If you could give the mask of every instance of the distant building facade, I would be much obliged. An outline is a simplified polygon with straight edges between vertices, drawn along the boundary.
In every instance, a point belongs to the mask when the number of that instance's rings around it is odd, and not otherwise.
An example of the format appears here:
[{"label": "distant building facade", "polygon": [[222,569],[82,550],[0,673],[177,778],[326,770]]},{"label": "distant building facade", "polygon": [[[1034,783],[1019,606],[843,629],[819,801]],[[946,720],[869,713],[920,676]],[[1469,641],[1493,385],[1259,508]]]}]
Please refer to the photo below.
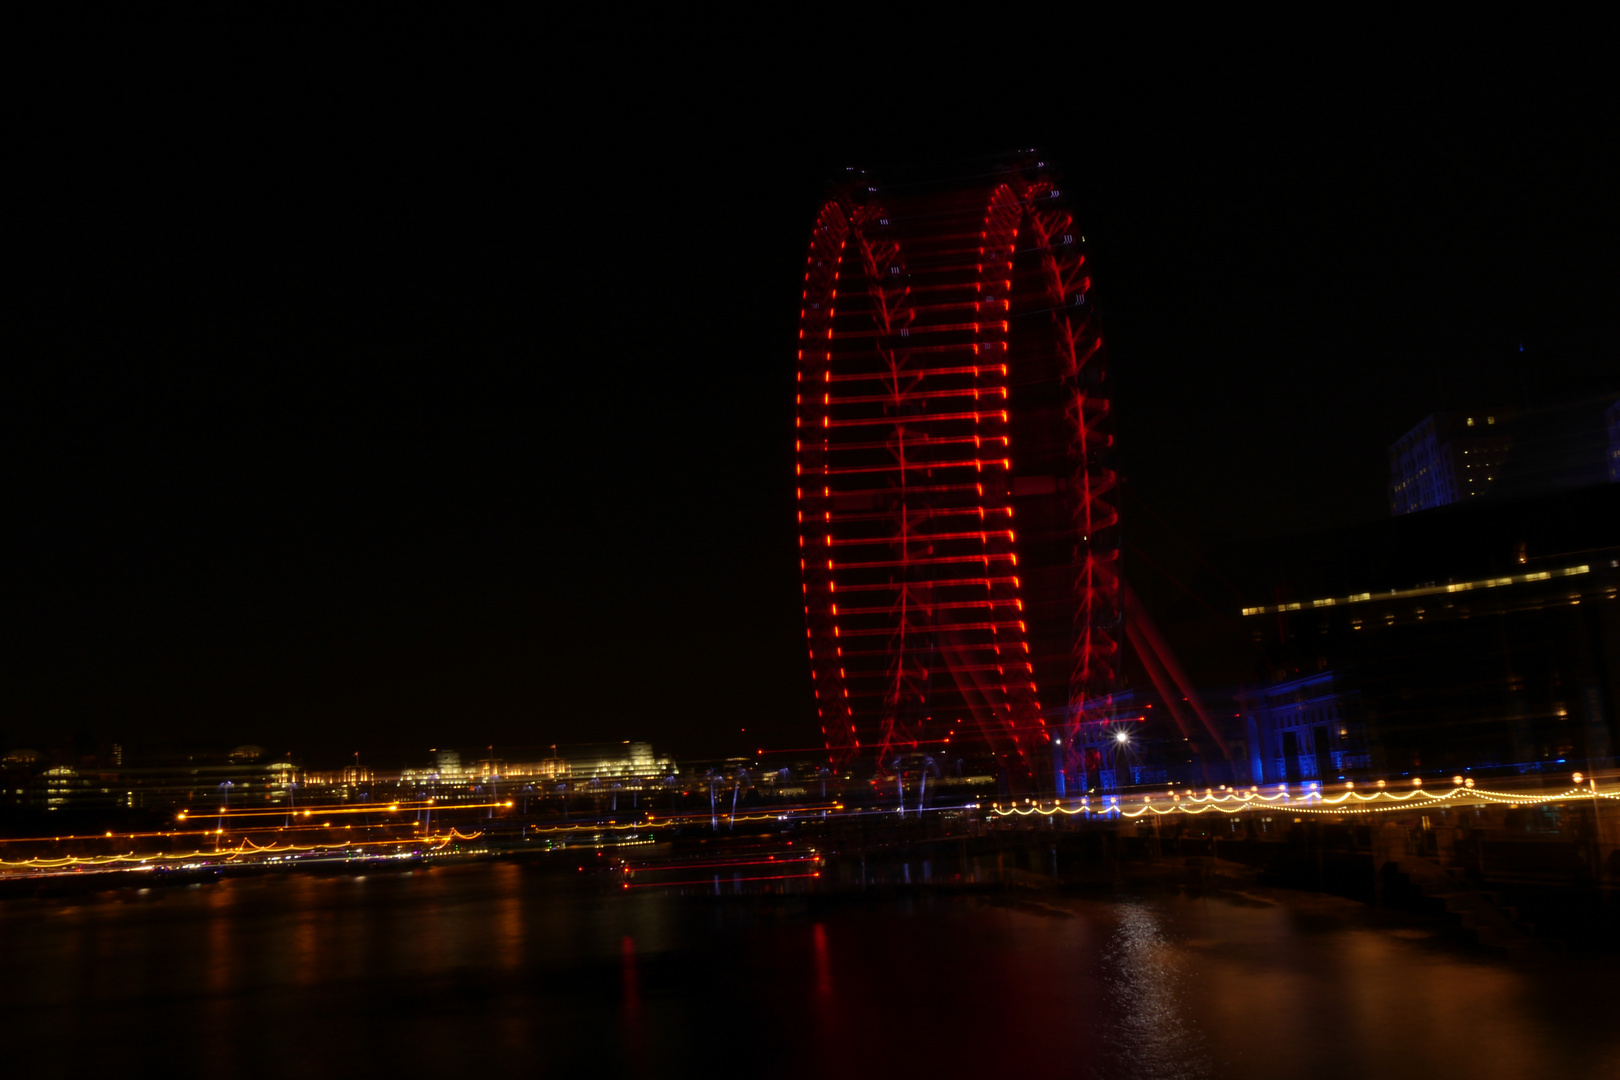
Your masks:
[{"label": "distant building facade", "polygon": [[1391,514],[1399,515],[1440,507],[1484,494],[1491,488],[1512,447],[1505,410],[1475,413],[1436,412],[1425,418],[1388,448],[1390,470],[1389,499]]},{"label": "distant building facade", "polygon": [[1240,696],[1240,713],[1244,727],[1250,780],[1254,784],[1324,782],[1363,775],[1373,766],[1364,719],[1356,705],[1354,693],[1343,685],[1343,678],[1331,670],[1322,670],[1253,689]]},{"label": "distant building facade", "polygon": [[1611,483],[1620,483],[1620,401],[1616,401],[1605,411],[1605,424],[1607,439],[1607,464],[1608,476]]},{"label": "distant building facade", "polygon": [[1219,784],[1245,784],[1261,782],[1253,760],[1257,745],[1255,733],[1245,731],[1240,711],[1248,701],[1247,691],[1234,693],[1230,688],[1199,689],[1196,704],[1181,696],[1171,702],[1150,685],[1127,689],[1109,696],[1107,705],[1097,710],[1098,717],[1076,727],[1076,764],[1067,771],[1063,787],[1065,795],[1110,794],[1124,789],[1170,785],[1204,787]]},{"label": "distant building facade", "polygon": [[1589,485],[1620,482],[1620,403],[1600,398],[1568,401],[1544,407],[1470,412],[1438,412],[1427,417],[1389,447],[1389,502],[1392,515],[1397,516],[1480,499],[1516,499],[1578,489]]},{"label": "distant building facade", "polygon": [[[1363,591],[1293,592],[1302,599],[1242,609],[1242,616],[1265,655],[1270,677],[1243,695],[1244,722],[1250,726],[1251,768],[1267,782],[1324,781],[1486,769],[1521,772],[1582,770],[1612,765],[1620,740],[1616,713],[1620,679],[1620,490],[1604,484],[1519,502],[1492,501],[1432,518],[1390,521],[1379,533],[1359,533],[1365,552],[1375,552],[1385,568],[1364,581]],[[1356,588],[1341,566],[1318,574]],[[1303,587],[1311,572],[1307,558],[1296,571]]]},{"label": "distant building facade", "polygon": [[676,767],[674,760],[667,755],[656,755],[650,742],[625,741],[620,743],[590,744],[553,750],[552,756],[532,760],[484,758],[471,765],[463,765],[459,752],[437,750],[431,767],[402,770],[401,779],[406,782],[465,783],[493,780],[534,780],[567,782],[599,780],[608,781],[648,780],[670,775]]},{"label": "distant building facade", "polygon": [[264,761],[262,748],[246,746],[228,752],[212,749],[184,749],[149,752],[127,761],[123,746],[112,743],[104,753],[78,755],[62,752],[49,755],[26,749],[15,749],[0,757],[0,809],[58,811],[160,810],[173,807],[211,810],[240,804],[277,805],[293,801],[295,787],[304,780],[301,768],[287,761]]},{"label": "distant building facade", "polygon": [[646,742],[626,741],[622,743],[588,745],[568,750],[564,756],[573,777],[581,779],[647,779],[669,775],[676,766],[670,757],[656,755],[651,744]]}]

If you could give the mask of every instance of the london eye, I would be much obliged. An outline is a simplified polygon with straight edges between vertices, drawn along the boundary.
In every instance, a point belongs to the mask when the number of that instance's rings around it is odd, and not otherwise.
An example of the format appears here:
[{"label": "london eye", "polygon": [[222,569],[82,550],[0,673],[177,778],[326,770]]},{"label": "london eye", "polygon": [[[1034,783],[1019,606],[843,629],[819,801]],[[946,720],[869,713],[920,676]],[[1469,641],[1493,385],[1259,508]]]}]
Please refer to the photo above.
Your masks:
[{"label": "london eye", "polygon": [[815,218],[805,272],[797,373],[796,485],[807,641],[817,709],[829,757],[834,766],[888,772],[923,754],[994,771],[1010,789],[1041,787],[1076,766],[1075,733],[1105,713],[1118,683],[1122,631],[1115,451],[1107,361],[1095,312],[1086,245],[1063,184],[1050,164],[1034,155],[974,177],[886,189],[859,169],[846,172]]}]

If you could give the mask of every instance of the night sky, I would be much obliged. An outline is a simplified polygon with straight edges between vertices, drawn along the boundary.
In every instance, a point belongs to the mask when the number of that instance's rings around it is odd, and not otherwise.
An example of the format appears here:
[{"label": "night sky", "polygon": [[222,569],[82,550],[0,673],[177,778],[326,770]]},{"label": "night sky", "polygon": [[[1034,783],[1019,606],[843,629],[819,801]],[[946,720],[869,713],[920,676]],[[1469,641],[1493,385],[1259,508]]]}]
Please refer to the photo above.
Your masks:
[{"label": "night sky", "polygon": [[1277,52],[1270,43],[1168,53],[1093,38],[1079,54],[1108,60],[988,68],[963,46],[879,70],[875,57],[824,67],[800,54],[740,61],[662,48],[650,33],[625,48],[548,39],[536,54],[410,53],[354,71],[337,59],[101,69],[83,60],[39,76],[15,165],[30,194],[11,203],[12,328],[3,379],[4,512],[0,519],[0,750],[115,739],[129,745],[254,743],[320,760],[406,761],[435,745],[517,752],[559,741],[645,738],[686,757],[811,744],[815,730],[803,644],[792,498],[793,354],[804,246],[826,179],[843,168],[955,167],[1036,145],[1066,171],[1091,249],[1116,379],[1119,434],[1129,492],[1192,543],[1225,542],[1362,522],[1387,515],[1385,445],[1435,407],[1562,400],[1616,390],[1615,96],[1609,60],[1557,32],[1530,51],[1517,39]]}]

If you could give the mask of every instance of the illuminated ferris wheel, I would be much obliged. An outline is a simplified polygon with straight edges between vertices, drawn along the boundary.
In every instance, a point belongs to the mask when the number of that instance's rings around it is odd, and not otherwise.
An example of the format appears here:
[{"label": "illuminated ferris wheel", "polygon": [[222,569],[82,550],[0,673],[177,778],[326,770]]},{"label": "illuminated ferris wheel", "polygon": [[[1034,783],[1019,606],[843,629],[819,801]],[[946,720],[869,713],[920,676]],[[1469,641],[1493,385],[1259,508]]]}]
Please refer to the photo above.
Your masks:
[{"label": "illuminated ferris wheel", "polygon": [[883,772],[909,755],[940,755],[995,767],[1015,788],[1040,784],[1055,761],[1060,774],[1076,729],[1105,708],[1118,683],[1121,629],[1118,523],[1110,388],[1085,251],[1062,185],[1048,164],[1033,156],[971,181],[888,191],[853,169],[816,216],[806,267],[798,357],[797,486],[806,629],[817,707],[830,758],[838,766],[867,761]]}]

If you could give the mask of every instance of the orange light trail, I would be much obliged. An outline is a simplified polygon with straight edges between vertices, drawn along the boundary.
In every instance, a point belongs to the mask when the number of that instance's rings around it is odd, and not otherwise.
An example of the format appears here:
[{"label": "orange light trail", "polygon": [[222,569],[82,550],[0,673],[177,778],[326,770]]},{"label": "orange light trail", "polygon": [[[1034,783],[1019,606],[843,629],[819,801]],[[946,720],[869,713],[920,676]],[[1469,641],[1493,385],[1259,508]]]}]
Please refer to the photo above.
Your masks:
[{"label": "orange light trail", "polygon": [[241,845],[216,851],[197,850],[181,853],[156,853],[137,855],[132,852],[120,855],[79,857],[39,858],[24,860],[0,860],[0,866],[45,869],[63,869],[73,866],[108,866],[119,863],[143,864],[184,860],[214,860],[233,861],[243,855],[306,853],[317,851],[343,852],[358,848],[413,845],[419,845],[431,850],[441,850],[453,842],[473,840],[484,835],[481,831],[465,835],[453,829],[446,833],[423,837],[411,837],[393,840],[365,841],[336,844],[292,845],[256,845],[245,839]]},{"label": "orange light trail", "polygon": [[483,803],[453,803],[428,800],[359,806],[352,804],[298,807],[181,811],[177,816],[181,818],[203,819],[210,818],[311,816],[317,815],[391,813],[431,809],[442,812],[467,809],[508,808],[514,804],[511,800]]}]

